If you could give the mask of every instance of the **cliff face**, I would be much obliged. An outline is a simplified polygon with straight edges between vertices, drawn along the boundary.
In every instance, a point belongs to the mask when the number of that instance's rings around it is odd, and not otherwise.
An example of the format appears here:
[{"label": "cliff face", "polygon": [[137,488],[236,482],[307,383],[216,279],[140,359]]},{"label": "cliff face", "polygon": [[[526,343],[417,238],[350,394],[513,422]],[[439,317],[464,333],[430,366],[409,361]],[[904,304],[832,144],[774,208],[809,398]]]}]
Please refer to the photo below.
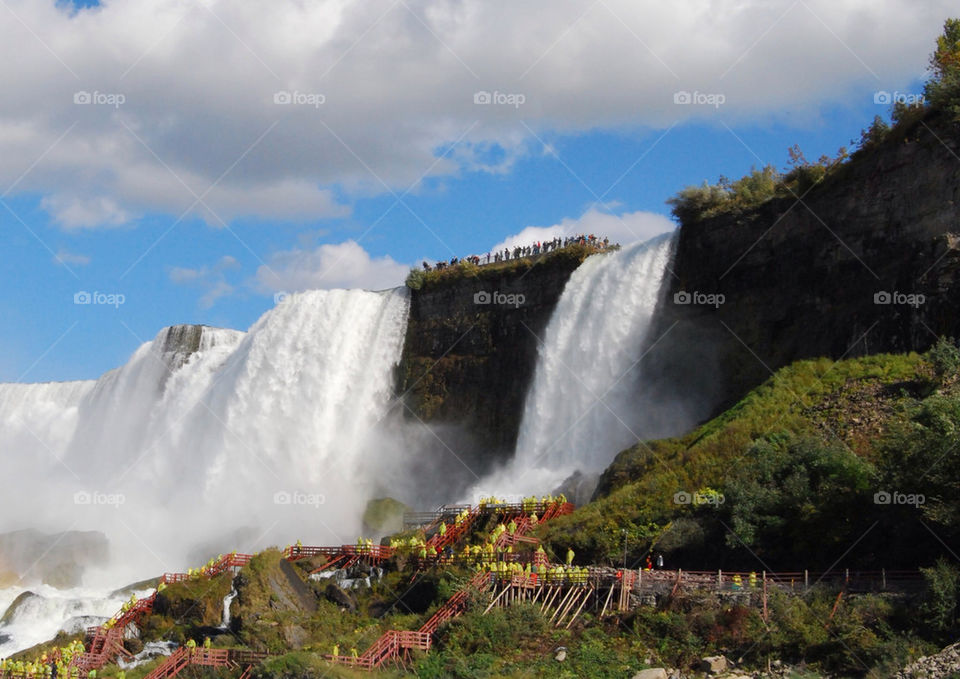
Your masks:
[{"label": "cliff face", "polygon": [[[680,389],[716,406],[736,398],[768,377],[772,371],[796,359],[823,356],[836,357],[927,349],[941,335],[960,337],[960,268],[960,128],[934,113],[908,131],[905,139],[862,152],[845,167],[801,198],[775,199],[741,215],[725,214],[681,227],[670,293],[660,312],[657,336],[669,337],[647,358],[661,376],[661,388]],[[724,295],[721,305],[709,305],[711,294]],[[714,379],[721,388],[713,393],[706,381]],[[690,302],[674,303],[674,295]]]},{"label": "cliff face", "polygon": [[[673,269],[643,358],[644,386],[637,402],[660,403],[667,419],[684,424],[704,420],[768,378],[773,371],[796,360],[824,356],[836,358],[927,349],[939,335],[960,336],[960,128],[934,112],[908,130],[904,138],[860,152],[849,163],[798,200],[780,197],[741,213],[729,213],[681,226]],[[450,425],[468,438],[447,446],[488,465],[510,454],[515,443],[526,393],[536,364],[537,345],[566,281],[582,259],[568,257],[506,274],[485,271],[429,286],[413,294],[410,321],[398,384],[412,413],[427,423]],[[520,307],[474,304],[473,294],[483,291],[525,295]]]},{"label": "cliff face", "polygon": [[[585,249],[571,248],[534,261],[518,262],[512,267],[485,267],[413,290],[406,340],[397,383],[408,410],[405,414],[436,427],[443,441],[477,473],[512,454],[523,412],[524,399],[536,365],[538,346],[553,310],[570,275],[588,254]],[[474,295],[487,293],[490,302],[481,304],[485,298]]]}]

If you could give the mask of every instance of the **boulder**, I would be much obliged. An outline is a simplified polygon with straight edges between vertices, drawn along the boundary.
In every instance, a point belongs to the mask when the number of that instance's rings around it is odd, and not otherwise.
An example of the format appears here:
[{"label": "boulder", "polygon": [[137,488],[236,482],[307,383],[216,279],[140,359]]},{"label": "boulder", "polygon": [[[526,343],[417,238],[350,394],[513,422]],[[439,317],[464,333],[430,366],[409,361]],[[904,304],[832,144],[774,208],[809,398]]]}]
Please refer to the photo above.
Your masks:
[{"label": "boulder", "polygon": [[348,593],[332,582],[329,582],[324,591],[324,595],[326,599],[334,603],[351,611],[355,611],[357,605],[355,599]]},{"label": "boulder", "polygon": [[294,650],[300,650],[306,644],[309,639],[309,635],[305,629],[298,625],[287,625],[282,628],[284,639],[288,647]]},{"label": "boulder", "polygon": [[563,662],[566,658],[567,653],[565,648],[561,647],[557,651],[554,657],[555,660],[559,662]]},{"label": "boulder", "polygon": [[709,656],[704,658],[699,662],[698,670],[712,674],[718,674],[727,670],[728,666],[727,659],[723,656]]},{"label": "boulder", "polygon": [[668,674],[665,668],[649,668],[641,671],[633,675],[632,679],[668,679]]}]

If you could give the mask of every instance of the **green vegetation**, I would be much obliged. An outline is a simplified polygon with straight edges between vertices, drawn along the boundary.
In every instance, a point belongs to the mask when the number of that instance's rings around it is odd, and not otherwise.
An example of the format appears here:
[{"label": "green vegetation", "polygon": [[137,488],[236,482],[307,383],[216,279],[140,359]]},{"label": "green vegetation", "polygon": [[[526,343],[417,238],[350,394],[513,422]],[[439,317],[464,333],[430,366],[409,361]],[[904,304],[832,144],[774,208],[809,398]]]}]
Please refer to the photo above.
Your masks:
[{"label": "green vegetation", "polygon": [[[756,569],[758,555],[770,570],[825,569],[843,555],[846,566],[869,568],[910,568],[933,563],[960,534],[960,481],[954,471],[960,464],[960,453],[955,444],[960,431],[960,348],[946,339],[924,355],[881,355],[835,362],[824,359],[798,362],[783,369],[726,412],[683,437],[640,444],[620,454],[601,479],[596,501],[540,530],[553,552],[563,554],[569,544],[586,560],[623,563],[625,542],[629,564],[637,563],[654,549],[666,553],[668,563],[698,570],[722,563],[728,568]],[[719,490],[722,501],[711,500],[706,488]]]},{"label": "green vegetation", "polygon": [[[727,544],[725,527],[735,520],[732,498],[742,495],[745,502],[761,503],[763,510],[781,514],[784,522],[806,517],[813,541],[819,531],[816,513],[805,509],[807,501],[816,506],[824,502],[819,491],[839,487],[837,502],[863,502],[871,509],[873,489],[865,499],[864,479],[870,478],[878,454],[877,431],[896,419],[908,420],[908,408],[916,408],[933,387],[934,371],[929,362],[917,354],[873,356],[841,361],[822,359],[798,362],[784,368],[730,409],[683,437],[642,443],[621,453],[601,478],[597,500],[541,529],[541,537],[560,555],[571,545],[585,559],[617,564],[623,561],[625,536],[630,564],[642,558],[653,548],[692,561],[686,567],[728,559],[752,569],[756,562],[744,546],[716,551]],[[677,504],[673,499],[677,492],[692,494],[706,488],[717,488],[725,497],[725,503]],[[797,451],[829,467],[830,474],[801,475],[788,462]],[[770,568],[795,569],[794,554],[782,553]],[[856,530],[857,521],[830,531]],[[816,566],[813,553],[803,559],[811,569]],[[793,485],[782,489],[777,483],[788,478]],[[869,515],[858,506],[854,518]],[[816,550],[825,560],[830,550]],[[858,489],[859,495],[850,495],[849,489]]]},{"label": "green vegetation", "polygon": [[960,19],[951,18],[945,21],[943,33],[937,39],[936,49],[930,59],[930,70],[932,75],[925,88],[925,95],[930,105],[946,110],[960,120]]},{"label": "green vegetation", "polygon": [[733,181],[721,176],[716,185],[705,182],[699,186],[688,186],[667,201],[675,218],[682,224],[690,224],[722,214],[736,215],[776,198],[791,200],[802,198],[821,183],[840,174],[850,160],[858,160],[873,149],[902,142],[919,123],[931,115],[944,114],[955,122],[960,121],[960,19],[949,19],[945,22],[943,34],[937,38],[936,49],[930,59],[931,77],[925,85],[923,98],[893,101],[890,126],[881,116],[876,116],[870,126],[862,132],[859,141],[851,142],[857,146],[857,151],[849,155],[846,148],[841,148],[835,157],[823,156],[815,162],[808,162],[796,144],[789,150],[790,168],[782,174],[772,166],[756,169],[741,179]]},{"label": "green vegetation", "polygon": [[406,285],[413,290],[426,289],[465,278],[481,281],[491,281],[506,275],[522,274],[535,267],[569,266],[572,262],[578,264],[592,254],[616,250],[616,245],[604,249],[584,244],[574,244],[534,257],[524,257],[478,266],[470,262],[462,260],[454,265],[428,271],[418,268],[412,268],[406,280]]}]

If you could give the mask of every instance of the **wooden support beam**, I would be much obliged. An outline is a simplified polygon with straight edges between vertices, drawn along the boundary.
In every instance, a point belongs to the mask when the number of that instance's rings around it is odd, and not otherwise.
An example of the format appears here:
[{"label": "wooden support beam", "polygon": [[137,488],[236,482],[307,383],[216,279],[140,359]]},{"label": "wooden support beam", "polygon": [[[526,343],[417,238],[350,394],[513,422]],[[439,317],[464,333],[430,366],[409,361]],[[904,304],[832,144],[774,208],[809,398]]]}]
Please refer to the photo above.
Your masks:
[{"label": "wooden support beam", "polygon": [[601,618],[605,613],[615,588],[615,585],[611,584],[609,592],[607,596],[602,610],[600,614]]},{"label": "wooden support beam", "polygon": [[484,611],[482,615],[484,615],[491,610],[494,606],[509,590],[509,585],[506,585],[499,595],[497,595]]},{"label": "wooden support beam", "polygon": [[569,629],[581,612],[585,604],[586,604],[594,590],[590,587],[580,606],[566,625],[565,629]]},{"label": "wooden support beam", "polygon": [[553,624],[557,616],[565,607],[567,602],[571,597],[575,591],[573,589],[569,589],[560,601],[556,609],[550,619],[549,622]]},{"label": "wooden support beam", "polygon": [[544,614],[549,608],[562,590],[562,588],[558,586],[552,586],[552,593],[549,599],[545,599],[543,607],[541,609],[541,614]]},{"label": "wooden support beam", "polygon": [[[550,622],[554,623],[554,618],[559,613],[559,618],[562,619],[573,603],[576,598],[577,592],[577,588],[570,588],[570,590],[555,614],[551,618]],[[559,624],[559,620],[556,623]]]}]

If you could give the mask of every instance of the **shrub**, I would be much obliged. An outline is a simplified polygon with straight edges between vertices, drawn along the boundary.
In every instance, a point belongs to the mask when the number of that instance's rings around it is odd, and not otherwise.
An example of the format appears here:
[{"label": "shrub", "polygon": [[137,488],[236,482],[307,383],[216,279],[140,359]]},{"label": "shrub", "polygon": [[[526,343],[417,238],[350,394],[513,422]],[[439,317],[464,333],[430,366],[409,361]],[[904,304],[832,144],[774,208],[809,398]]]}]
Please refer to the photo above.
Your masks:
[{"label": "shrub", "polygon": [[886,139],[890,131],[890,126],[880,115],[876,115],[869,128],[861,132],[861,137],[857,146],[861,149],[865,149],[879,145]]},{"label": "shrub", "polygon": [[809,164],[796,167],[784,176],[784,185],[792,187],[792,192],[798,197],[803,197],[814,186],[823,180],[827,174],[827,168],[819,164]]},{"label": "shrub", "polygon": [[958,596],[960,596],[960,570],[952,564],[940,558],[933,567],[921,569],[925,584],[924,594],[920,609],[923,624],[936,632],[945,633],[952,632],[957,623],[958,613]]},{"label": "shrub", "polygon": [[[759,555],[772,550],[780,557],[792,553],[797,562],[809,561],[811,555],[823,550],[823,545],[844,540],[849,529],[837,526],[836,516],[857,517],[857,504],[868,506],[865,500],[873,474],[873,467],[845,448],[826,444],[814,438],[796,438],[788,436],[785,444],[777,440],[763,439],[752,445],[725,490],[726,501],[722,508],[729,516],[731,531],[726,537],[728,547],[738,549],[742,545],[759,550]],[[852,518],[844,523],[856,527],[860,523]]]},{"label": "shrub", "polygon": [[759,204],[774,196],[777,186],[781,179],[780,174],[771,164],[760,170],[753,168],[749,174],[731,183],[729,187],[732,200],[743,207],[751,207]]},{"label": "shrub", "polygon": [[426,276],[426,272],[422,269],[414,267],[410,271],[406,279],[406,286],[414,290],[420,290],[423,286]]},{"label": "shrub", "polygon": [[941,337],[935,346],[931,348],[927,354],[927,358],[932,365],[935,373],[942,381],[955,377],[960,373],[960,348],[952,338],[945,338]]},{"label": "shrub", "polygon": [[721,185],[710,185],[705,181],[701,186],[690,186],[683,189],[675,196],[666,201],[671,207],[671,211],[678,221],[683,224],[696,222],[718,211],[726,205],[729,200],[729,192]]},{"label": "shrub", "polygon": [[930,62],[931,79],[926,83],[925,90],[926,99],[930,105],[949,111],[956,116],[960,116],[960,19],[953,18],[945,20],[943,33],[937,38],[936,51],[931,55]]}]

